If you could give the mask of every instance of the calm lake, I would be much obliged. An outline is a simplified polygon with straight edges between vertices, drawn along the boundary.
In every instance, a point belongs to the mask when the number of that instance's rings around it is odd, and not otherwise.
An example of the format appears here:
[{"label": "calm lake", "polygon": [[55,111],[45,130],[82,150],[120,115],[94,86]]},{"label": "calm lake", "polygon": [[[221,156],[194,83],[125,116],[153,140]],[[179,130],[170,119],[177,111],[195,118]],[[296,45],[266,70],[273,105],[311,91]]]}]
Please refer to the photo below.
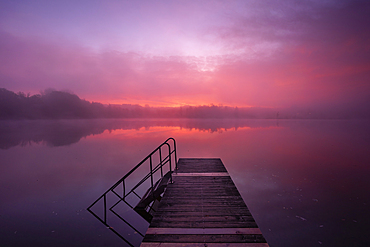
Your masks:
[{"label": "calm lake", "polygon": [[[0,246],[127,246],[124,242],[86,210],[89,205],[168,137],[176,138],[179,158],[216,157],[222,160],[270,246],[370,246],[370,128],[370,120],[197,120],[160,119],[156,120],[79,120],[43,121],[0,121]],[[134,232],[127,232],[126,236],[138,245],[142,239]],[[144,231],[148,224],[141,222],[139,228]]]}]

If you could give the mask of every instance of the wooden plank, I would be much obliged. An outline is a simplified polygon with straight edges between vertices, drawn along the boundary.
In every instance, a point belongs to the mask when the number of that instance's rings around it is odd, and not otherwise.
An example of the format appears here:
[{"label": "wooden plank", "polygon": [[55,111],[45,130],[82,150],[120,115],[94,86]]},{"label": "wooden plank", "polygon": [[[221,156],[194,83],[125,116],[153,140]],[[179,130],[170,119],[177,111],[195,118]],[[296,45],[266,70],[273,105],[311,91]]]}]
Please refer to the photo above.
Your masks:
[{"label": "wooden plank", "polygon": [[270,246],[266,243],[227,243],[227,245],[224,244],[226,243],[157,243],[143,242],[140,247],[226,247],[224,246],[231,247],[267,247]]},{"label": "wooden plank", "polygon": [[219,227],[225,228],[229,227],[230,228],[240,228],[244,227],[251,228],[256,228],[258,227],[256,223],[254,222],[205,222],[200,220],[201,221],[176,221],[170,222],[160,221],[154,221],[152,225],[152,227],[160,227],[167,228],[171,227],[178,228],[197,228],[201,227],[214,228],[221,228]]},{"label": "wooden plank", "polygon": [[226,168],[223,165],[220,159],[194,159],[188,158],[186,159],[179,159],[178,166],[178,172],[227,172]]},{"label": "wooden plank", "polygon": [[148,228],[146,234],[262,234],[259,228]]},{"label": "wooden plank", "polygon": [[220,159],[180,159],[178,163],[178,168],[173,175],[173,179],[174,183],[168,185],[166,190],[143,241],[142,246],[177,246],[254,246],[252,247],[268,246],[261,232],[230,177]]},{"label": "wooden plank", "polygon": [[216,176],[228,176],[230,175],[226,172],[210,172],[208,173],[174,173],[173,176],[213,176],[211,177]]},{"label": "wooden plank", "polygon": [[147,234],[145,237],[147,242],[159,242],[164,243],[162,242],[173,243],[191,243],[195,242],[202,243],[266,243],[265,239],[263,238],[262,234]]}]

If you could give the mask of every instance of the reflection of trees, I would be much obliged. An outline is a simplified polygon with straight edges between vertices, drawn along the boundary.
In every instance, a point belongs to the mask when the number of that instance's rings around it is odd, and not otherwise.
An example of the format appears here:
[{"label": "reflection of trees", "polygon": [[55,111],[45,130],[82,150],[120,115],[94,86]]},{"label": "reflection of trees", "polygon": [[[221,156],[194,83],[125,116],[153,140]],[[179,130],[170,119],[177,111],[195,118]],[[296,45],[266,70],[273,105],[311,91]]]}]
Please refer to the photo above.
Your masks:
[{"label": "reflection of trees", "polygon": [[19,145],[25,145],[33,143],[39,143],[44,142],[48,145],[53,146],[61,146],[76,143],[83,137],[93,134],[101,134],[104,130],[96,129],[93,125],[72,120],[68,121],[39,120],[37,121],[4,121],[0,123],[0,131],[1,135],[0,140],[0,148],[5,149]]},{"label": "reflection of trees", "polygon": [[43,142],[50,146],[62,146],[76,143],[82,138],[91,135],[101,134],[106,130],[111,131],[119,129],[135,129],[155,127],[178,127],[186,129],[191,129],[200,131],[215,132],[226,130],[236,130],[243,127],[260,128],[276,126],[276,121],[256,120],[222,120],[200,119],[133,119],[129,120],[115,119],[95,119],[93,120],[36,120],[14,121],[0,121],[0,149],[7,149],[19,145],[24,145]]}]

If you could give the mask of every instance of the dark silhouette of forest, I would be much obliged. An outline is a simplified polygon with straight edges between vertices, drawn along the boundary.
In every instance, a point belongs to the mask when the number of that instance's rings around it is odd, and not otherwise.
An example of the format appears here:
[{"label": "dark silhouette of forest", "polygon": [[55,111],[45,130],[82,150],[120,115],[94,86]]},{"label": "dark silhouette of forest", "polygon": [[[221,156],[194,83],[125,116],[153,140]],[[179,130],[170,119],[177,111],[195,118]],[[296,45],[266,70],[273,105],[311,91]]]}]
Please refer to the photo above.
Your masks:
[{"label": "dark silhouette of forest", "polygon": [[0,119],[77,119],[100,118],[109,118],[128,117],[128,112],[123,109],[113,106],[105,106],[101,103],[89,102],[78,97],[77,95],[66,92],[50,90],[32,96],[26,95],[22,92],[16,93],[10,91],[3,88],[0,91]]},{"label": "dark silhouette of forest", "polygon": [[256,107],[254,108],[243,108],[211,105],[205,106],[163,107],[144,107],[137,105],[105,105],[95,102],[90,102],[80,98],[76,95],[68,92],[49,90],[42,93],[31,96],[21,92],[15,93],[3,88],[0,91],[0,119],[83,119],[106,118],[276,118],[276,110],[265,109]]},{"label": "dark silhouette of forest", "polygon": [[369,118],[370,114],[369,109],[365,110],[355,110],[351,108],[344,111],[343,108],[323,109],[316,107],[316,109],[294,107],[282,109],[274,108],[252,107],[233,107],[218,105],[191,106],[175,107],[153,107],[127,104],[123,105],[106,105],[96,102],[90,102],[80,98],[76,95],[68,92],[52,90],[47,90],[39,94],[31,95],[22,92],[16,93],[0,87],[0,119],[4,120],[41,119],[86,119],[109,118],[191,118],[198,119],[202,118],[231,119],[339,119],[362,118]]}]

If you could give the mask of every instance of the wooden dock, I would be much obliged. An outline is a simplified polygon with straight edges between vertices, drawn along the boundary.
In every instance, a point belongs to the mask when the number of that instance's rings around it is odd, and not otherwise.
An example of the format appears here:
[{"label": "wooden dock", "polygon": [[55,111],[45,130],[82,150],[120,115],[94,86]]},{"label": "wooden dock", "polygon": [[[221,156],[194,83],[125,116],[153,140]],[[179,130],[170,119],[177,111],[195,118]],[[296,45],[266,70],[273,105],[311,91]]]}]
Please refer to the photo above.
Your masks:
[{"label": "wooden dock", "polygon": [[220,159],[179,159],[178,168],[173,174],[173,183],[168,185],[163,197],[147,231],[141,246],[145,247],[160,246],[210,246],[208,247],[235,246],[266,247],[268,245],[256,223]]}]

